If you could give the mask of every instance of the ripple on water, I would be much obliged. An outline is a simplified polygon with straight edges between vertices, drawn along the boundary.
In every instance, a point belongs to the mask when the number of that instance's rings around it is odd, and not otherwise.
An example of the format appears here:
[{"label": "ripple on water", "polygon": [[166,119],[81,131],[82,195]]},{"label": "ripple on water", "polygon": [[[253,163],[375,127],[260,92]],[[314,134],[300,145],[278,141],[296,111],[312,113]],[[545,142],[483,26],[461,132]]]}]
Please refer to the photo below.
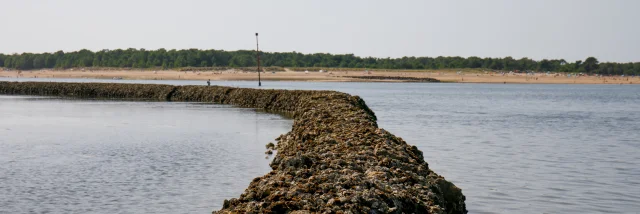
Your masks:
[{"label": "ripple on water", "polygon": [[[541,85],[342,83],[268,82],[262,88],[337,90],[361,96],[378,117],[379,126],[415,145],[423,152],[429,167],[462,188],[470,213],[636,213],[640,208],[640,180],[640,155],[640,110],[637,105],[640,95],[640,87],[609,85]],[[62,143],[62,149],[47,147],[33,149],[38,139],[27,137],[45,133],[37,132],[15,139],[9,145],[0,138],[0,161],[15,160],[10,164],[0,164],[0,175],[6,174],[9,179],[22,176],[47,178],[53,175],[45,172],[58,168],[46,168],[48,162],[39,158],[44,153],[52,153],[48,157],[53,158],[80,151],[87,151],[101,161],[97,169],[72,169],[89,171],[85,186],[76,191],[94,197],[96,192],[104,191],[103,198],[82,200],[75,211],[95,213],[128,210],[143,212],[175,213],[171,203],[192,207],[194,212],[210,212],[212,207],[221,207],[222,200],[201,200],[205,198],[236,198],[253,177],[264,172],[257,168],[264,166],[268,170],[264,156],[258,155],[252,160],[253,154],[262,154],[265,143],[290,129],[290,123],[272,137],[265,134],[250,135],[264,132],[279,120],[265,122],[265,117],[248,114],[243,110],[228,111],[228,114],[242,114],[245,120],[232,124],[233,130],[215,126],[221,117],[233,122],[232,118],[205,114],[211,110],[181,104],[146,108],[135,113],[154,118],[129,122],[127,129],[151,139],[144,145],[129,145],[136,136],[116,132],[113,140],[124,139],[118,142],[100,140],[105,136],[89,133],[62,131],[75,121],[106,129],[104,125],[123,116],[136,116],[126,113],[139,104],[124,105],[108,102],[113,113],[86,112],[105,116],[104,121],[90,123],[91,116],[74,120],[50,115],[71,114],[69,108],[56,108],[27,105],[32,112],[44,111],[49,113],[41,116],[55,122],[40,120],[41,126],[29,124],[29,117],[18,118],[14,113],[21,111],[3,103],[11,102],[4,98],[0,103],[0,124],[9,117],[28,122],[0,126],[0,134],[17,134],[15,124],[30,125],[35,128],[52,127],[54,131],[46,133],[50,141]],[[52,206],[15,206],[19,204],[56,199],[35,196],[22,192],[30,185],[43,194],[60,181],[33,183],[33,179],[13,180],[11,187],[3,187],[7,182],[0,182],[0,199],[0,209],[9,209],[18,213],[59,211],[63,208]],[[129,160],[144,166],[153,165],[167,173],[164,181],[142,182],[131,173],[117,173],[136,166],[101,155],[112,146],[124,151],[137,150],[133,154],[146,154],[141,158]],[[123,196],[119,186],[136,184],[134,191],[126,196],[130,200],[108,209],[95,210],[93,205],[109,197]],[[202,157],[200,164],[185,164],[199,159],[186,160],[179,166],[167,165],[172,159],[190,155],[192,151],[204,151],[191,156]],[[183,196],[166,200],[158,189],[180,185],[182,189],[170,190]],[[213,84],[240,87],[256,87],[252,82],[214,81]],[[160,83],[186,85],[205,83],[197,81],[143,81],[143,83]],[[94,163],[94,159],[74,162],[72,157],[71,166]],[[171,147],[161,142],[183,142],[181,146]],[[127,175],[131,179],[102,179],[116,174],[115,178]],[[147,111],[168,111],[172,114],[152,114]],[[185,142],[180,138],[187,135],[196,136]],[[206,187],[201,179],[212,178]],[[122,125],[114,124],[107,129],[117,129]],[[140,206],[161,203],[167,206]],[[159,172],[142,170],[140,174]],[[155,142],[161,144],[148,149]],[[180,155],[169,155],[169,150]],[[19,196],[6,199],[5,195]],[[53,81],[47,78],[36,81]],[[81,80],[86,81],[110,81],[106,80]],[[70,139],[82,139],[81,143]]]},{"label": "ripple on water", "polygon": [[219,208],[224,199],[238,196],[253,178],[269,171],[268,162],[263,156],[264,144],[290,129],[292,121],[247,109],[240,109],[199,104],[154,102],[150,103],[43,99],[39,100],[12,98],[3,100],[0,106],[0,131],[11,126],[11,133],[0,140],[0,213],[118,213],[126,210],[135,213],[207,213]]}]

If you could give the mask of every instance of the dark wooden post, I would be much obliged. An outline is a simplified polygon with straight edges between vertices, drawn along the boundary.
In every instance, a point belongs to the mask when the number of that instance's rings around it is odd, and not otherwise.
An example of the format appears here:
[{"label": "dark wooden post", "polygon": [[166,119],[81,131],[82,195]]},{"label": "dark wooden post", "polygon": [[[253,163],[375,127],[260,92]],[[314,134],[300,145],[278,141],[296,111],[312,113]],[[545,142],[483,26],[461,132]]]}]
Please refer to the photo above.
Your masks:
[{"label": "dark wooden post", "polygon": [[256,47],[257,53],[257,68],[258,74],[259,86],[261,86],[260,71],[261,71],[260,64],[260,56],[258,42],[258,33],[255,33],[256,37],[256,45],[257,49]]}]

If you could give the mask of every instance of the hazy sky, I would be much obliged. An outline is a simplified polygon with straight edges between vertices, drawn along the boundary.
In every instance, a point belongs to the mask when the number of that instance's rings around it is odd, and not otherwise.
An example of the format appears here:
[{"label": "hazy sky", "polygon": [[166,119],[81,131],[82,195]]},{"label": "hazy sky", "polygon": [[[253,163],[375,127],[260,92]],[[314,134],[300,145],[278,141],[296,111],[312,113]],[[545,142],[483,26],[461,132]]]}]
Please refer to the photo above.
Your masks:
[{"label": "hazy sky", "polygon": [[184,49],[188,48],[233,50],[244,49],[255,49],[255,32],[260,32],[260,49],[271,52],[286,52],[295,51],[305,53],[327,52],[332,53],[352,53],[359,56],[390,57],[415,56],[463,56],[496,57],[563,58],[572,62],[592,55],[603,61],[640,61],[640,0],[450,0],[430,1],[324,0],[320,1],[296,0],[276,1],[254,0],[229,0],[223,1],[195,0],[0,0],[0,53],[71,51],[85,48],[89,50],[138,48],[153,49]]}]

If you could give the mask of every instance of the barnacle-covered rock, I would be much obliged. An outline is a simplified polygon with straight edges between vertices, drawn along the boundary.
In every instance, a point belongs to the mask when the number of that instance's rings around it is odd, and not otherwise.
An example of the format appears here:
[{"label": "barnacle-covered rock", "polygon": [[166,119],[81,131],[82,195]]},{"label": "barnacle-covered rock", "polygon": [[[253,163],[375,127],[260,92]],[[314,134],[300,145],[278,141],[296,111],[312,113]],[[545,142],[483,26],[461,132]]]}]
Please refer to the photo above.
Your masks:
[{"label": "barnacle-covered rock", "polygon": [[270,149],[271,150],[275,149],[275,144],[274,144],[271,142],[269,142],[266,146],[265,145],[266,149]]},{"label": "barnacle-covered rock", "polygon": [[64,83],[42,82],[0,82],[0,94],[19,94],[30,95],[53,96],[59,96],[85,98],[97,98],[120,99],[151,100],[168,100],[170,96],[177,86],[164,85],[142,84],[127,84],[105,83]]}]

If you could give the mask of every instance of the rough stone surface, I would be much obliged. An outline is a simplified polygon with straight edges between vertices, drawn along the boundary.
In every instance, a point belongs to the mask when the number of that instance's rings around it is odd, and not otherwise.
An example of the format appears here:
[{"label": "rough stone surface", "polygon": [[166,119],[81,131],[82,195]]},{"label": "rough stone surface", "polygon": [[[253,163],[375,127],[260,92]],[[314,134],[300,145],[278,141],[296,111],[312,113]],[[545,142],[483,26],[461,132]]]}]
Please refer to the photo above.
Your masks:
[{"label": "rough stone surface", "polygon": [[255,178],[240,197],[224,201],[222,209],[212,213],[466,213],[465,198],[460,189],[429,169],[420,150],[377,126],[375,114],[369,109],[361,98],[343,93],[330,91],[268,90],[222,87],[125,84],[69,83],[22,83],[0,82],[0,94],[11,94],[65,96],[87,98],[105,98],[213,102],[287,113],[293,115],[294,123],[291,131],[278,137],[274,148],[278,151],[270,165],[273,170],[264,176]]}]

